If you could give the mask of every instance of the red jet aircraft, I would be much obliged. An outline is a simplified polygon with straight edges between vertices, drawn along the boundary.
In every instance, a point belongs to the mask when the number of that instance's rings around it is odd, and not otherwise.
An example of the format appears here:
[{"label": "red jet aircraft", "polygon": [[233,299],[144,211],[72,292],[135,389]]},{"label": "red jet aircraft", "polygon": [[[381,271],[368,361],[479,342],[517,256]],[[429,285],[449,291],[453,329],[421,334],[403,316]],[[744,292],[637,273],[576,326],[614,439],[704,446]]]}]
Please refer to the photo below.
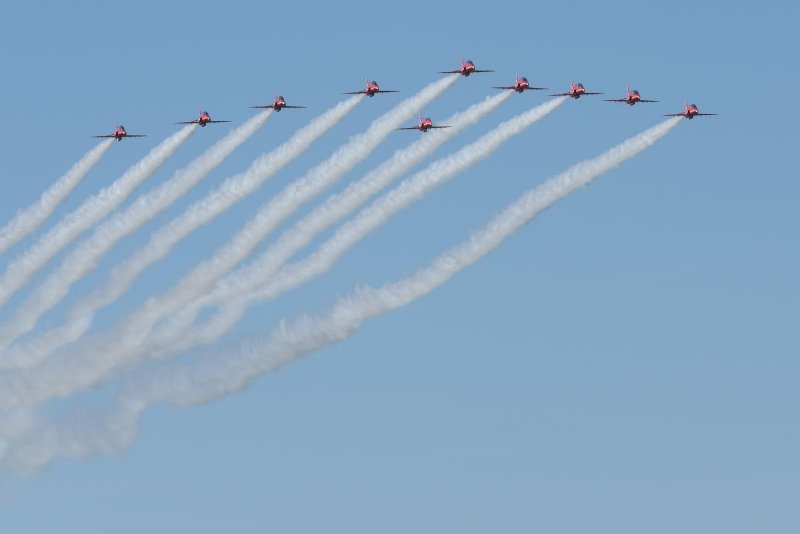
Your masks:
[{"label": "red jet aircraft", "polygon": [[226,123],[232,121],[224,120],[212,120],[208,112],[206,111],[200,111],[198,119],[191,121],[178,122],[175,124],[198,124],[203,127],[210,123]]},{"label": "red jet aircraft", "polygon": [[426,132],[431,129],[442,129],[452,127],[449,125],[433,125],[432,121],[430,117],[422,117],[420,113],[418,126],[410,127],[397,128],[396,130],[417,130],[421,132]]},{"label": "red jet aircraft", "polygon": [[713,116],[718,114],[712,113],[700,113],[697,105],[693,104],[688,104],[688,100],[685,103],[685,111],[681,113],[672,114],[668,114],[664,116],[681,116],[685,118],[691,119],[696,116]]},{"label": "red jet aircraft", "polygon": [[498,89],[509,90],[513,90],[519,93],[522,93],[526,90],[545,90],[548,88],[531,86],[527,78],[515,75],[515,84],[512,86],[496,86],[492,88]]},{"label": "red jet aircraft", "polygon": [[114,134],[91,136],[97,138],[113,138],[120,142],[124,137],[137,138],[145,137],[145,135],[132,134],[128,134],[124,126],[120,125],[116,127]]},{"label": "red jet aircraft", "polygon": [[465,61],[462,56],[461,61],[461,65],[460,69],[456,70],[448,71],[439,71],[439,73],[446,74],[460,74],[466,77],[473,73],[486,73],[495,72],[492,70],[477,70],[472,60]]},{"label": "red jet aircraft", "polygon": [[262,105],[250,106],[250,108],[265,109],[272,109],[276,112],[280,112],[283,108],[292,109],[301,109],[306,107],[302,106],[287,105],[283,96],[274,96],[274,103],[269,105]]},{"label": "red jet aircraft", "polygon": [[371,81],[367,78],[365,78],[366,88],[363,90],[352,92],[347,92],[342,94],[364,94],[372,98],[376,93],[395,93],[399,91],[395,90],[384,90],[380,89],[379,84],[375,81]]},{"label": "red jet aircraft", "polygon": [[659,101],[642,99],[638,90],[630,90],[629,87],[626,87],[627,94],[625,98],[619,99],[606,99],[606,101],[612,102],[616,102],[625,103],[631,106],[635,105],[637,103],[655,103]]},{"label": "red jet aircraft", "polygon": [[570,91],[565,93],[553,94],[549,96],[568,96],[574,99],[577,99],[585,95],[600,95],[604,93],[596,92],[586,92],[584,87],[582,83],[575,83],[570,79]]}]

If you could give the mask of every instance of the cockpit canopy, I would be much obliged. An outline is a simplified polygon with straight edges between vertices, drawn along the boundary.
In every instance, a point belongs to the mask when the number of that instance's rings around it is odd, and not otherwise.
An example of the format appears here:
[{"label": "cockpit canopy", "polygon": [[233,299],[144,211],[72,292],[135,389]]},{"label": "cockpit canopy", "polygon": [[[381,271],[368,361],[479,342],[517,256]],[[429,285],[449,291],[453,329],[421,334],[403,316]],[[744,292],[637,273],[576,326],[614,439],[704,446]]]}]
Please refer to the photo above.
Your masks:
[{"label": "cockpit canopy", "polygon": [[528,79],[526,77],[522,77],[521,76],[520,81],[524,82],[528,82]]},{"label": "cockpit canopy", "polygon": [[277,100],[282,101],[284,101],[285,100],[283,96],[279,95],[278,97],[277,95]]},{"label": "cockpit canopy", "polygon": [[469,66],[474,66],[474,64],[472,60],[468,60],[464,63]]},{"label": "cockpit canopy", "polygon": [[575,82],[575,87],[580,88],[584,88],[584,85],[582,83],[578,82],[576,84]]},{"label": "cockpit canopy", "polygon": [[373,81],[370,82],[370,85],[375,86],[379,85],[378,84],[377,82],[373,80]]},{"label": "cockpit canopy", "polygon": [[640,95],[639,91],[634,89],[634,90],[631,91],[631,94],[639,96]]}]

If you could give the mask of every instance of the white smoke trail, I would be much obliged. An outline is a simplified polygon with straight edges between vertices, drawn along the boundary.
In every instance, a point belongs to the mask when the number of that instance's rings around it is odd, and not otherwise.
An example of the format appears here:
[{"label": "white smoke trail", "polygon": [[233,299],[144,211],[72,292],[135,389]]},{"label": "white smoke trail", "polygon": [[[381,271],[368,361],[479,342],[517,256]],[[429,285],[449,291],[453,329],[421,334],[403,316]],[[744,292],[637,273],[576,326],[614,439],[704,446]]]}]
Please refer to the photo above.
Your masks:
[{"label": "white smoke trail", "polygon": [[[213,343],[232,328],[252,304],[272,298],[285,291],[295,288],[324,273],[348,250],[369,233],[378,228],[394,215],[451,178],[489,156],[504,143],[559,107],[567,98],[561,97],[544,103],[501,124],[475,141],[452,154],[433,163],[375,201],[352,219],[344,224],[315,252],[305,259],[285,267],[275,274],[278,268],[269,250],[256,262],[243,271],[242,275],[229,277],[226,284],[220,285],[207,297],[176,316],[174,323],[163,327],[148,343],[149,351],[155,352],[154,356],[161,358],[199,346]],[[187,321],[197,306],[222,304],[220,310],[207,321],[186,331]]]},{"label": "white smoke trail", "polygon": [[[399,150],[388,160],[359,180],[350,184],[343,192],[331,196],[278,238],[265,252],[247,266],[239,269],[220,281],[212,293],[187,305],[164,327],[158,329],[146,344],[154,350],[178,341],[203,307],[211,306],[242,296],[255,289],[276,273],[281,266],[322,231],[351,212],[431,153],[466,127],[477,122],[512,95],[508,92],[502,92],[470,107],[443,121],[452,128],[423,136],[406,148]],[[204,332],[197,341],[206,337]],[[181,339],[192,344],[191,340]]]},{"label": "white smoke trail", "polygon": [[[168,207],[217,167],[237,148],[264,125],[271,115],[272,110],[260,113],[233,130],[188,166],[176,172],[173,177],[152,191],[139,197],[131,206],[116,214],[96,228],[92,236],[83,241],[65,258],[60,266],[29,296],[15,313],[0,328],[0,338],[7,345],[14,341],[17,337],[31,330],[40,316],[59,302],[67,293],[72,284],[96,266],[99,261],[119,240],[135,231],[153,217]],[[0,361],[0,367],[24,367],[34,365],[43,359],[50,352],[42,349],[41,343],[35,343],[11,348]]]},{"label": "white smoke trail", "polygon": [[43,193],[37,202],[18,212],[0,231],[0,254],[27,236],[49,217],[53,212],[69,195],[85,176],[99,161],[112,145],[113,139],[106,139],[99,143],[87,153],[54,184]]},{"label": "white smoke trail", "polygon": [[[266,236],[307,201],[340,178],[366,157],[391,133],[419,109],[439,96],[457,80],[458,76],[454,75],[429,84],[415,95],[401,102],[386,114],[374,120],[368,129],[352,138],[329,158],[311,170],[302,178],[292,183],[272,199],[260,207],[256,215],[223,247],[210,258],[197,266],[174,287],[164,295],[148,302],[143,310],[134,315],[133,321],[139,320],[146,326],[137,328],[137,332],[149,331],[157,321],[178,312],[186,305],[208,290],[223,276],[248,256]],[[120,347],[119,337],[115,336],[115,346]]]},{"label": "white smoke trail", "polygon": [[150,368],[131,379],[110,411],[76,420],[64,420],[54,423],[41,419],[21,425],[30,431],[20,431],[0,444],[0,468],[27,471],[36,469],[59,457],[85,457],[126,447],[133,441],[141,413],[154,403],[165,402],[184,407],[207,403],[245,388],[256,378],[322,347],[344,340],[355,332],[362,322],[406,305],[432,291],[494,249],[538,214],[571,193],[641,152],[663,137],[679,123],[680,118],[670,118],[614,147],[598,157],[580,163],[524,194],[465,242],[445,252],[430,265],[411,276],[378,288],[361,288],[349,297],[338,301],[325,316],[302,316],[291,322],[282,322],[266,340],[246,340],[231,350],[201,355],[193,361],[172,363]]},{"label": "white smoke trail", "polygon": [[[157,170],[195,131],[195,125],[183,128],[152,149],[146,157],[129,169],[116,181],[83,203],[79,208],[67,215],[63,219],[40,238],[38,242],[11,261],[0,278],[0,305],[2,305],[57,253],[79,235],[102,219],[125,200],[131,193]],[[0,336],[0,348],[5,346],[4,340]]]},{"label": "white smoke trail", "polygon": [[164,257],[184,238],[254,192],[268,179],[304,152],[320,137],[337,124],[363,100],[363,95],[356,95],[339,103],[300,129],[286,142],[255,160],[245,172],[228,178],[217,188],[153,234],[147,244],[122,263],[114,268],[102,286],[74,304],[68,312],[66,323],[37,337],[15,352],[13,360],[23,366],[28,359],[40,361],[61,347],[76,340],[89,329],[97,310],[113,302],[127,291],[144,270]]},{"label": "white smoke trail", "polygon": [[[458,78],[454,75],[430,84],[414,96],[403,101],[390,111],[374,121],[365,132],[354,137],[327,160],[310,171],[305,177],[290,184],[284,191],[262,206],[254,218],[210,259],[202,262],[163,295],[149,299],[145,304],[126,318],[111,333],[90,339],[64,354],[45,362],[40,367],[20,371],[18,376],[27,383],[32,376],[39,375],[43,380],[33,379],[37,383],[23,402],[41,402],[52,396],[69,394],[79,389],[93,386],[118,370],[136,364],[140,353],[138,349],[158,321],[173,314],[211,288],[215,282],[249,254],[259,243],[263,237],[305,201],[344,174],[358,162],[362,160],[391,132],[423,106],[444,92]],[[52,381],[46,377],[56,368],[60,369]]]}]

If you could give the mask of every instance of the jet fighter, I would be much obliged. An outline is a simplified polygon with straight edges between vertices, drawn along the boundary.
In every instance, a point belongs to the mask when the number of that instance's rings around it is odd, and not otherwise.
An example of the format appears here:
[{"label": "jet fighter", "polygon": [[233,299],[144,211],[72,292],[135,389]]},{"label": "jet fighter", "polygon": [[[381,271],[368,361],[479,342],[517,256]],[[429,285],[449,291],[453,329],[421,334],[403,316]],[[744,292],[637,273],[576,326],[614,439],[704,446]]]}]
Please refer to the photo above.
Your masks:
[{"label": "jet fighter", "polygon": [[627,104],[631,106],[635,105],[637,103],[655,103],[659,101],[642,99],[640,93],[637,89],[632,90],[628,87],[626,87],[626,97],[619,99],[606,99],[606,101],[613,102],[618,102]]},{"label": "jet fighter", "polygon": [[100,135],[91,136],[94,138],[113,138],[119,141],[126,137],[135,138],[139,138],[144,137],[147,135],[135,134],[128,134],[126,130],[123,125],[118,125],[115,130],[114,134]]},{"label": "jet fighter", "polygon": [[470,60],[465,61],[462,56],[461,61],[461,65],[460,69],[456,70],[446,71],[439,71],[439,73],[444,74],[460,74],[466,77],[473,73],[486,73],[495,72],[492,70],[482,70],[476,69],[474,62]]},{"label": "jet fighter", "polygon": [[365,89],[358,91],[352,92],[348,92],[342,93],[351,95],[360,94],[364,94],[372,98],[375,94],[382,93],[395,93],[399,91],[395,90],[386,90],[380,89],[379,85],[375,80],[371,81],[367,78],[365,78],[366,85]]},{"label": "jet fighter", "polygon": [[574,99],[578,99],[582,96],[587,95],[599,95],[604,94],[599,92],[586,92],[583,83],[575,83],[570,79],[570,91],[565,93],[553,94],[549,96],[566,96],[570,97]]},{"label": "jet fighter", "polygon": [[419,121],[419,125],[412,127],[408,127],[398,128],[395,130],[417,130],[424,133],[431,129],[439,129],[450,128],[450,125],[433,125],[432,121],[430,117],[422,117],[420,113]]},{"label": "jet fighter", "polygon": [[267,105],[260,105],[250,106],[250,108],[263,109],[272,109],[276,112],[280,112],[283,108],[290,109],[299,109],[306,108],[306,106],[287,105],[285,100],[283,96],[275,95],[273,104]]},{"label": "jet fighter", "polygon": [[711,116],[718,115],[715,113],[700,113],[697,105],[693,104],[688,104],[688,101],[685,102],[685,109],[683,113],[669,114],[663,116],[681,116],[685,118],[691,119],[697,116]]},{"label": "jet fighter", "polygon": [[199,114],[198,119],[192,121],[188,121],[178,122],[175,124],[198,124],[202,127],[204,127],[208,124],[219,123],[227,123],[232,121],[224,120],[212,120],[209,113],[206,111],[201,111]]},{"label": "jet fighter", "polygon": [[492,87],[496,89],[507,90],[513,90],[519,93],[522,93],[527,90],[545,90],[548,88],[531,86],[527,78],[515,75],[515,84],[512,86],[498,86]]}]

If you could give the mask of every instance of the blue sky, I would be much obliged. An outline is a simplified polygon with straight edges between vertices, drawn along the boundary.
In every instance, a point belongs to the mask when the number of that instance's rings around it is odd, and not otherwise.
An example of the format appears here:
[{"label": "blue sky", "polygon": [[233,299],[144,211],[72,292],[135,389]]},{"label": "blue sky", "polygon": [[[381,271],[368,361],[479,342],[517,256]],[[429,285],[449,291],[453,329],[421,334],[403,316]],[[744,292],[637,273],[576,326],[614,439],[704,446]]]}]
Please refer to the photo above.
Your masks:
[{"label": "blue sky", "polygon": [[[31,202],[94,143],[88,136],[112,130],[115,121],[149,137],[116,144],[42,230],[121,173],[201,108],[238,123],[252,115],[248,106],[271,101],[274,90],[309,109],[278,113],[224,164],[170,210],[124,241],[40,323],[40,328],[59,324],[68,305],[101,282],[110,268],[142,245],[154,229],[342,98],[339,92],[360,89],[365,75],[403,93],[370,99],[254,195],[185,242],[97,320],[104,327],[173,283],[194,264],[207,257],[249,218],[259,205],[398,102],[456,65],[462,55],[497,73],[463,79],[424,111],[436,120],[468,107],[520,73],[553,90],[565,90],[571,77],[616,99],[628,84],[661,103],[629,107],[586,98],[566,105],[360,243],[329,274],[250,313],[228,340],[263,332],[284,316],[321,309],[360,283],[381,284],[409,274],[464,238],[529,187],[681,110],[685,98],[720,116],[686,122],[651,149],[546,212],[494,253],[428,297],[365,325],[355,336],[263,378],[241,394],[189,411],[162,405],[146,413],[136,444],[120,455],[57,462],[33,478],[0,481],[0,531],[18,533],[261,530],[287,532],[585,532],[796,532],[799,528],[798,321],[797,172],[789,169],[799,107],[791,92],[798,83],[796,22],[800,13],[794,3],[486,3],[224,3],[199,1],[145,6],[127,3],[6,6],[0,22],[4,83],[0,140],[6,179],[0,206],[2,223]],[[221,125],[197,132],[141,190],[146,192],[201,153],[228,130]],[[495,113],[438,150],[444,156],[545,97],[530,93],[513,97]],[[397,132],[342,182],[339,189],[407,144],[415,132]],[[0,312],[1,320],[50,270],[46,269]],[[2,257],[4,263],[34,241],[35,234]]]}]

